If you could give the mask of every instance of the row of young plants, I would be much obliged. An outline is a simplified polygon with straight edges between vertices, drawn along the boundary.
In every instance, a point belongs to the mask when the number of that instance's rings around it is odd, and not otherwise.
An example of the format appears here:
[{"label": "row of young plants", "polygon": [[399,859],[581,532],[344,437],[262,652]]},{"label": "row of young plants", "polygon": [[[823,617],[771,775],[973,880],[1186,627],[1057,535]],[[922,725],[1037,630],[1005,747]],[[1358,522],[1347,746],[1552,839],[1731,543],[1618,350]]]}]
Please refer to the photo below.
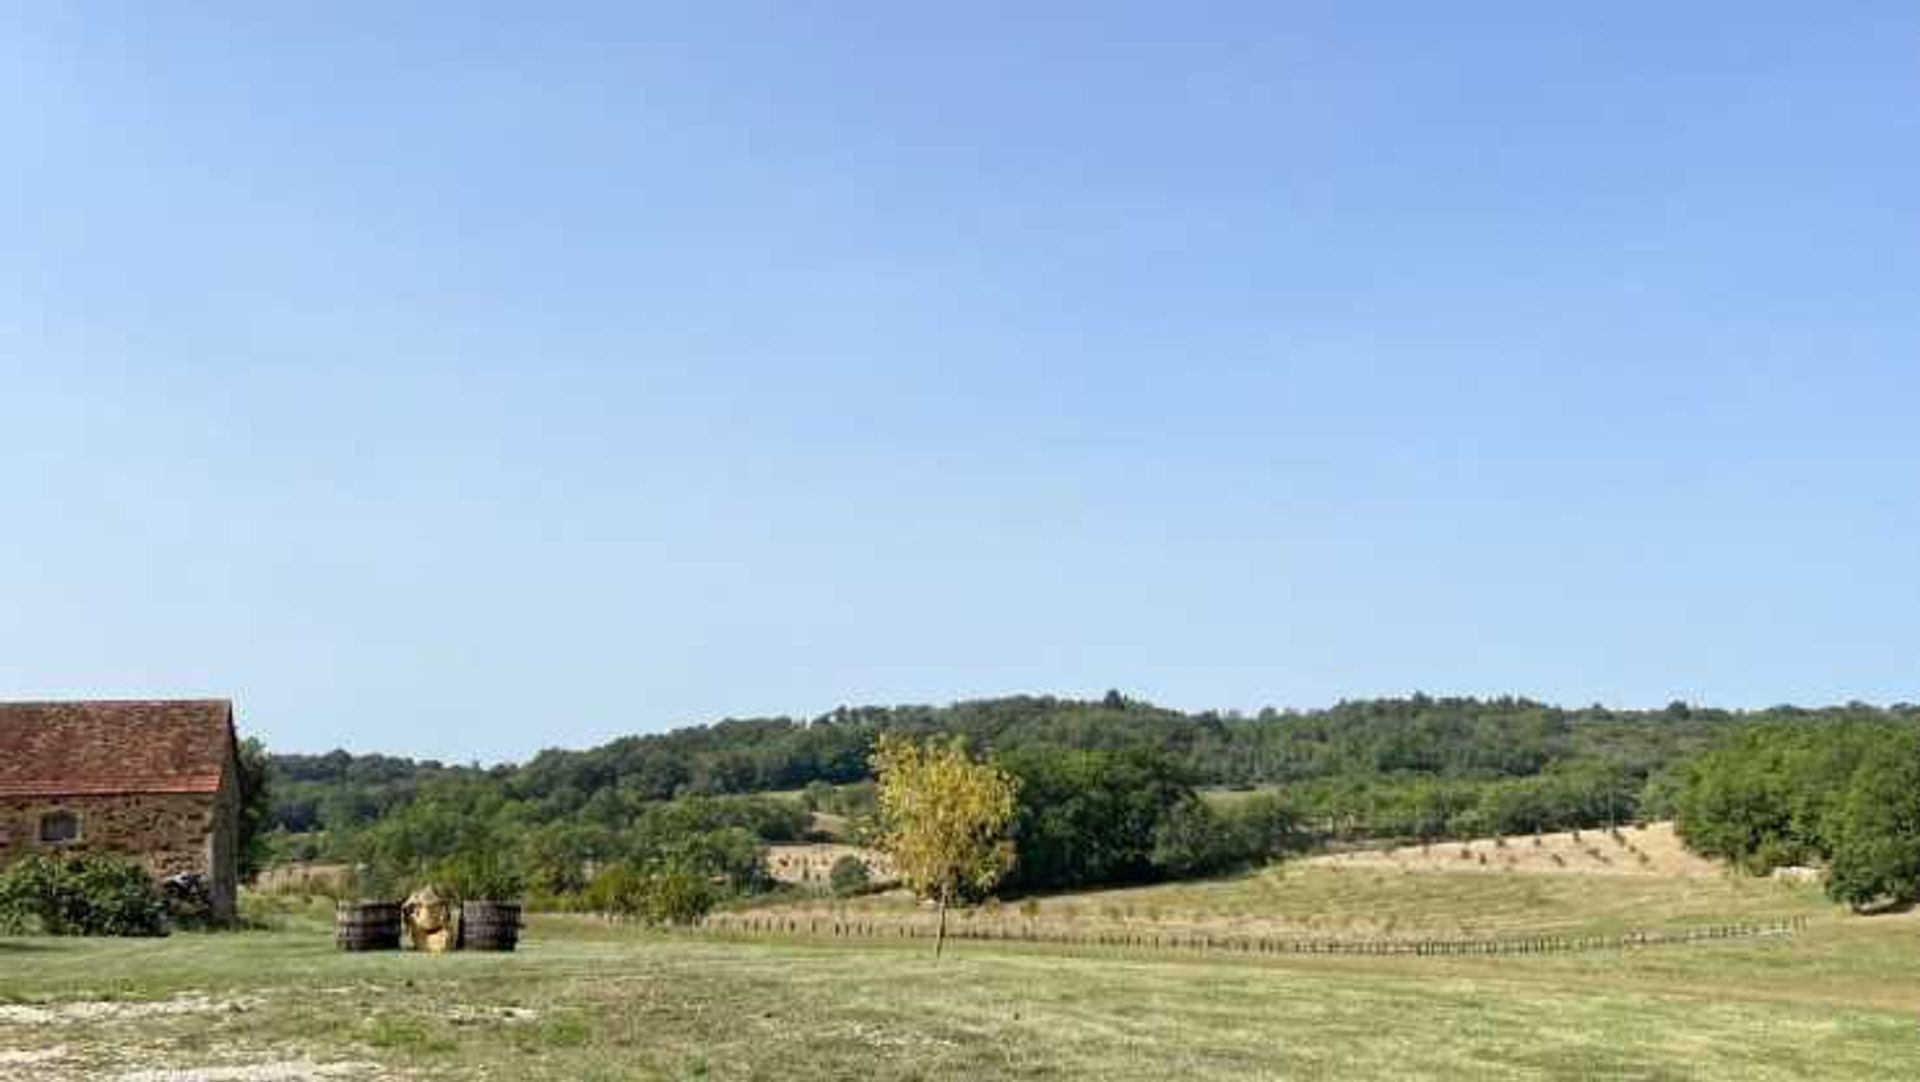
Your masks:
[{"label": "row of young plants", "polygon": [[1041,943],[1066,946],[1256,954],[1443,957],[1447,956],[1557,954],[1685,945],[1729,940],[1793,936],[1806,929],[1809,918],[1798,916],[1681,928],[1584,935],[1547,934],[1488,937],[1420,938],[1295,937],[1195,930],[1071,929],[994,920],[961,922],[945,933],[922,922],[855,917],[825,918],[756,912],[740,914],[715,914],[691,926],[694,931],[714,935],[836,939],[927,939],[942,935],[959,940]]}]

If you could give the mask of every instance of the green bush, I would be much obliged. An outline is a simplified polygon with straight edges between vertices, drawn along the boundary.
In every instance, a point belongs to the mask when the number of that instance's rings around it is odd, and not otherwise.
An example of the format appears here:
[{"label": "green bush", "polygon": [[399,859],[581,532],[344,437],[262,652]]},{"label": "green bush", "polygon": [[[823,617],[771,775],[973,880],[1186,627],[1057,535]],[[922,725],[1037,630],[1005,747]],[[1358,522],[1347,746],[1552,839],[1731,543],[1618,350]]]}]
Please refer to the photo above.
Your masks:
[{"label": "green bush", "polygon": [[1154,831],[1152,857],[1153,866],[1163,874],[1173,878],[1208,875],[1234,867],[1250,859],[1247,845],[1235,827],[1201,800],[1191,799],[1174,805]]},{"label": "green bush", "polygon": [[403,876],[389,865],[361,863],[353,866],[343,886],[342,895],[343,900],[361,900],[365,901],[396,900],[408,892],[403,888]]},{"label": "green bush", "polygon": [[644,916],[653,924],[690,924],[700,919],[711,909],[717,899],[717,893],[706,878],[686,869],[670,868],[657,871],[649,876]]},{"label": "green bush", "polygon": [[719,899],[720,893],[709,878],[687,868],[675,866],[644,868],[623,862],[602,870],[587,887],[585,896],[591,908],[604,913],[636,918],[651,924],[690,924],[704,916]]},{"label": "green bush", "polygon": [[167,933],[167,907],[146,870],[125,859],[103,855],[81,854],[61,857],[39,856],[27,859],[0,874],[0,927],[12,932],[35,931],[49,935],[159,936]]},{"label": "green bush", "polygon": [[1826,888],[1829,896],[1861,910],[1883,902],[1910,903],[1920,897],[1920,737],[1907,735],[1888,741],[1875,749],[1856,771],[1848,791],[1837,801],[1826,827],[1833,847]]},{"label": "green bush", "polygon": [[629,862],[621,862],[601,869],[591,880],[581,894],[588,910],[616,916],[638,916],[644,912],[647,886],[645,873]]},{"label": "green bush", "polygon": [[[1110,752],[1031,747],[999,756],[998,763],[1019,781],[1018,808],[1012,832],[1019,858],[1006,885],[1015,891],[1110,883],[1145,882],[1164,877],[1167,863],[1185,866],[1211,840],[1202,836],[1214,826],[1191,810],[1196,798],[1189,780],[1171,757],[1144,749]],[[1175,822],[1176,807],[1185,807]],[[1164,859],[1156,862],[1156,849]]]},{"label": "green bush", "polygon": [[834,862],[829,871],[829,882],[833,895],[848,896],[865,892],[871,885],[871,876],[865,862],[853,854],[846,854]]},{"label": "green bush", "polygon": [[434,864],[418,885],[430,883],[460,899],[502,901],[516,899],[524,892],[525,879],[512,855],[487,850],[469,849],[457,853]]},{"label": "green bush", "polygon": [[819,812],[827,809],[829,802],[833,799],[834,787],[824,781],[816,779],[807,784],[803,790],[800,799],[802,807],[809,812]]}]

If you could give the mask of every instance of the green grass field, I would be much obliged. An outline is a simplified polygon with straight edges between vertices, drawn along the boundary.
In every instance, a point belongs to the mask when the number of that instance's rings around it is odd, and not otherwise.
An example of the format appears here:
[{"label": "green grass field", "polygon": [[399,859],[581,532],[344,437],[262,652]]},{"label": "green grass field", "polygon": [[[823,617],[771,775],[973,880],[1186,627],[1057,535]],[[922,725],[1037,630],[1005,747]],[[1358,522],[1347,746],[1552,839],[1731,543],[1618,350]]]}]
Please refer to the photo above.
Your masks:
[{"label": "green grass field", "polygon": [[[1799,937],[1544,957],[1500,958],[1277,958],[1082,951],[1035,945],[961,943],[936,963],[922,943],[728,939],[651,933],[583,918],[536,917],[517,955],[340,955],[319,909],[286,913],[280,930],[142,941],[0,940],[0,1078],[166,1080],[369,1078],[613,1079],[676,1078],[1044,1079],[1295,1078],[1891,1079],[1920,1073],[1920,920],[1911,915],[1856,918],[1818,903],[1817,895],[1730,880],[1703,903],[1724,920],[1789,909],[1814,915]],[[1296,867],[1280,879],[1320,904],[1446,910],[1443,925],[1472,910],[1510,912],[1523,877],[1459,874],[1366,877]],[[1633,917],[1623,886],[1593,879],[1545,896],[1545,911],[1594,929]],[[1268,889],[1255,878],[1107,893],[1225,914]],[[1692,917],[1677,896],[1654,894],[1640,917]],[[1068,903],[1098,908],[1106,896],[1084,895]]]}]

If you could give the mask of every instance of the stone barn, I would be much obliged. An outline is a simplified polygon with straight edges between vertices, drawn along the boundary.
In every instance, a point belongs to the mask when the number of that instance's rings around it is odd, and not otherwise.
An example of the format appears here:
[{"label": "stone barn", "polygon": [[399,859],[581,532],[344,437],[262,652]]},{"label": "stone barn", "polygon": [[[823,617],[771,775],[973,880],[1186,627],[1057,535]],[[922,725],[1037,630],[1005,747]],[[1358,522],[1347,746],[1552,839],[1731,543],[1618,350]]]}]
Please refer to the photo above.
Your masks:
[{"label": "stone barn", "polygon": [[231,702],[223,700],[0,703],[0,866],[36,853],[115,853],[139,861],[158,879],[183,873],[204,876],[217,920],[233,918],[237,885],[238,815],[238,768]]}]

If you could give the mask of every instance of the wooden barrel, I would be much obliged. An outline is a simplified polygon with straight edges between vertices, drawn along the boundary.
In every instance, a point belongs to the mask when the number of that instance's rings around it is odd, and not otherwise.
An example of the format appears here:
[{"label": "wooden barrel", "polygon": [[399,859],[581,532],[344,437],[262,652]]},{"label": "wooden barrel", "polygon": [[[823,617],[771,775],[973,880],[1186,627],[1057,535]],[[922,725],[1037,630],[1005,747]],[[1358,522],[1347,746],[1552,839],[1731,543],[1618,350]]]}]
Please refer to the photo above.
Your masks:
[{"label": "wooden barrel", "polygon": [[402,927],[402,905],[397,902],[338,902],[336,908],[336,944],[339,949],[349,951],[396,950],[400,948]]},{"label": "wooden barrel", "polygon": [[481,901],[466,901],[461,905],[460,946],[464,949],[479,951],[513,951],[517,945],[521,923],[522,906],[515,902]]}]

